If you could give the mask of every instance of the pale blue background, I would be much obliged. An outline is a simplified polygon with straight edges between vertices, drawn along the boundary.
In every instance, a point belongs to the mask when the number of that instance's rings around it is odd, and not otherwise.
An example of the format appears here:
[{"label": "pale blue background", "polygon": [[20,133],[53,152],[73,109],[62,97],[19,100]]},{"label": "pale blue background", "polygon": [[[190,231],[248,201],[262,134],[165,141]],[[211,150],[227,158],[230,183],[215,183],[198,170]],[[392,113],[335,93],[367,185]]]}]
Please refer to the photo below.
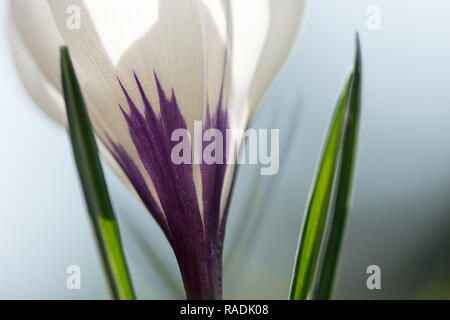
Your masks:
[{"label": "pale blue background", "polygon": [[[303,28],[292,56],[273,89],[268,95],[255,122],[256,127],[281,129],[282,148],[280,174],[274,177],[259,177],[257,167],[245,167],[241,170],[232,207],[225,254],[225,298],[286,298],[301,220],[324,135],[336,101],[353,61],[355,29],[360,31],[364,58],[364,87],[360,141],[353,208],[350,215],[344,246],[337,293],[338,298],[450,298],[450,147],[450,2],[443,0],[414,1],[314,0],[308,4]],[[85,210],[66,133],[42,114],[24,92],[15,71],[7,40],[7,0],[0,0],[0,84],[1,96],[0,139],[0,298],[88,299],[109,297]],[[163,236],[148,214],[108,169],[108,182],[122,229],[134,281],[140,298],[163,298],[182,297],[180,280],[172,254]],[[382,270],[382,291],[374,292],[367,291],[365,269],[372,264],[380,265]],[[377,3],[382,10],[382,30],[372,32],[366,28],[366,8]],[[66,267],[73,264],[82,268],[82,291],[66,290]]]}]

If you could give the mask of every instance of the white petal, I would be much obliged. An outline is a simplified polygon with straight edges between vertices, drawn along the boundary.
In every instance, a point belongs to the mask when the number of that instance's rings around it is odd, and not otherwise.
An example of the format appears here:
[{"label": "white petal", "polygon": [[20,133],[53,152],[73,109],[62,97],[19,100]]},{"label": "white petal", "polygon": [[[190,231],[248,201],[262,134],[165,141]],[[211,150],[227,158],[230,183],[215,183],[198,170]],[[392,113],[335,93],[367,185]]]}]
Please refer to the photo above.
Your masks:
[{"label": "white petal", "polygon": [[[205,101],[206,82],[214,88],[210,92],[218,92],[213,79],[222,79],[222,73],[206,78],[205,59],[205,43],[198,1],[190,0],[135,0],[131,1],[117,0],[76,1],[62,0],[49,0],[56,22],[65,41],[69,47],[77,69],[77,73],[84,93],[92,108],[93,115],[102,121],[104,127],[114,138],[121,139],[117,132],[128,132],[123,118],[117,107],[118,104],[127,105],[117,82],[116,76],[120,77],[131,96],[138,102],[140,98],[132,73],[136,71],[155,109],[160,109],[153,72],[156,72],[166,92],[170,93],[173,88],[189,126],[193,126],[193,120],[203,120]],[[74,4],[81,8],[81,30],[71,30],[67,28],[67,7]],[[209,70],[215,70],[216,62]]]},{"label": "white petal", "polygon": [[[28,93],[36,103],[50,118],[67,127],[67,119],[65,106],[61,91],[59,47],[64,44],[53,18],[52,14],[46,0],[13,0],[10,7],[9,36],[14,58],[22,81]],[[116,161],[101,141],[98,140],[98,145],[104,159],[126,186],[134,192],[130,182]]]},{"label": "white petal", "polygon": [[249,95],[249,101],[250,105],[253,110],[258,106],[273,80],[280,70],[289,54],[296,37],[301,20],[305,1],[301,0],[269,0],[271,14],[271,18],[269,30],[267,37],[265,46],[260,58],[258,67],[254,77]]},{"label": "white petal", "polygon": [[52,16],[46,0],[13,0],[10,5],[10,14],[9,29],[11,45],[18,70],[27,90],[31,96],[43,111],[47,113],[53,119],[62,124],[67,123],[66,119],[64,103],[60,93],[61,89],[59,66],[59,47],[64,44],[52,18]]},{"label": "white petal", "polygon": [[232,0],[233,34],[233,85],[234,99],[247,106],[251,115],[257,107],[287,58],[297,33],[303,10],[304,0]]},{"label": "white petal", "polygon": [[49,82],[39,66],[25,46],[16,29],[14,24],[10,24],[9,28],[11,48],[12,48],[18,72],[25,87],[28,93],[40,108],[51,118],[61,124],[67,124],[63,98],[59,91]]},{"label": "white petal", "polygon": [[[212,108],[216,106],[222,84],[227,41],[226,28],[225,1],[211,0],[206,5],[206,0],[135,0],[131,1],[117,0],[49,0],[53,15],[63,38],[69,47],[77,72],[80,83],[98,134],[106,141],[103,132],[107,133],[115,142],[121,144],[142,171],[146,172],[129,135],[128,127],[118,106],[120,104],[127,110],[127,102],[117,80],[118,76],[139,109],[143,109],[142,101],[133,74],[136,72],[153,107],[159,112],[159,99],[154,75],[155,71],[167,95],[173,90],[189,130],[193,131],[194,120],[204,120],[207,92]],[[79,6],[81,14],[81,30],[71,30],[67,26],[67,8],[70,4]],[[197,166],[194,172],[199,199],[201,190],[200,176]],[[144,173],[150,189],[155,196],[156,193],[148,175]]]}]

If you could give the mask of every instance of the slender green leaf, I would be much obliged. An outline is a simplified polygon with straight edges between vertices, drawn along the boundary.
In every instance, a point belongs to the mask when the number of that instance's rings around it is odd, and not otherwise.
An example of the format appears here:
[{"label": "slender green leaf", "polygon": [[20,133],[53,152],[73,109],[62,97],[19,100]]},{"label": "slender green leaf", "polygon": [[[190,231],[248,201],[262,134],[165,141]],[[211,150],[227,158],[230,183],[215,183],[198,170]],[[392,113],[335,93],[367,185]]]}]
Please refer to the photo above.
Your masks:
[{"label": "slender green leaf", "polygon": [[61,50],[61,62],[63,86],[69,124],[69,130],[75,157],[84,194],[97,241],[102,257],[112,294],[114,299],[131,300],[135,298],[121,242],[118,225],[111,203],[99,157],[98,150],[86,108],[71,60],[68,49],[64,46]]},{"label": "slender green leaf", "polygon": [[337,186],[335,194],[334,206],[330,215],[330,230],[327,238],[324,242],[324,257],[318,273],[317,286],[314,295],[314,299],[327,300],[331,298],[333,284],[337,266],[350,200],[356,152],[359,123],[361,88],[361,55],[359,41],[357,39],[357,51],[353,81],[350,90],[348,105],[345,118],[342,153],[340,160],[338,174],[336,178],[337,182]]},{"label": "slender green leaf", "polygon": [[[354,99],[354,92],[359,86],[360,81],[359,52],[359,46],[358,44],[357,64],[356,73],[352,73],[347,83],[344,91],[338,103],[337,108],[328,135],[324,148],[322,157],[317,176],[312,188],[312,192],[307,207],[300,237],[299,245],[290,294],[290,299],[295,300],[305,300],[309,297],[317,268],[328,212],[331,205],[333,187],[338,170],[338,164],[342,165],[344,160],[339,161],[344,148],[344,139],[348,134],[349,129],[345,127],[352,122],[350,108],[355,106],[349,104],[350,98]],[[350,171],[353,163],[350,163]]]},{"label": "slender green leaf", "polygon": [[346,89],[338,104],[338,108],[335,114],[332,126],[329,132],[318,173],[315,181],[306,212],[301,234],[295,270],[291,290],[291,294],[290,298],[294,300],[305,300],[311,288],[318,258],[322,236],[325,227],[327,212],[328,212],[334,177],[336,172],[336,165],[339,153],[339,143],[343,119],[347,98],[348,90]]}]

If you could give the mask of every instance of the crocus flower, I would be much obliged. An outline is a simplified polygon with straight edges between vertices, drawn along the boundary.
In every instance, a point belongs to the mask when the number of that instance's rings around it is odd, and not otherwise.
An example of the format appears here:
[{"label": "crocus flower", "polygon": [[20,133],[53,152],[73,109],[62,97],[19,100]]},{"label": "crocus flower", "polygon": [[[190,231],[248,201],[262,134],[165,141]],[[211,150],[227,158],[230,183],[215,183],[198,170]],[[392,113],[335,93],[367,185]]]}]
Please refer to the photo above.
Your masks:
[{"label": "crocus flower", "polygon": [[[203,133],[211,129],[226,136],[226,129],[244,129],[257,106],[284,62],[292,45],[300,21],[304,0],[30,0],[12,0],[10,19],[11,41],[19,71],[27,89],[40,107],[56,120],[65,125],[66,119],[61,90],[58,50],[61,44],[69,47],[93,126],[105,157],[143,202],[161,227],[174,250],[181,272],[188,299],[221,299],[222,250],[227,211],[234,173],[234,166],[228,165],[226,157],[212,164],[186,162],[175,164],[172,158],[172,151],[177,144],[172,135],[176,130],[185,129],[193,138],[195,122],[201,120]],[[210,143],[223,144],[224,149],[232,143],[240,143],[231,136],[221,142],[211,139]]]}]

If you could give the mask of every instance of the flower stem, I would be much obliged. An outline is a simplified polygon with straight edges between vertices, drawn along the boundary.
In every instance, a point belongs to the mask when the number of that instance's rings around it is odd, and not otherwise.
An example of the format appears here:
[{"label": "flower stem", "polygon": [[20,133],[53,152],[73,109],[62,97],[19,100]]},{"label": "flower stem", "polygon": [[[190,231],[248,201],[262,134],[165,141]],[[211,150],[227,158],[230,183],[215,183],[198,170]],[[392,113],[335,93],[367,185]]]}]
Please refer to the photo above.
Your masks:
[{"label": "flower stem", "polygon": [[174,246],[174,250],[177,258],[184,284],[187,300],[222,300],[222,245],[217,245],[214,241],[203,240],[189,243],[188,241],[180,246]]}]

